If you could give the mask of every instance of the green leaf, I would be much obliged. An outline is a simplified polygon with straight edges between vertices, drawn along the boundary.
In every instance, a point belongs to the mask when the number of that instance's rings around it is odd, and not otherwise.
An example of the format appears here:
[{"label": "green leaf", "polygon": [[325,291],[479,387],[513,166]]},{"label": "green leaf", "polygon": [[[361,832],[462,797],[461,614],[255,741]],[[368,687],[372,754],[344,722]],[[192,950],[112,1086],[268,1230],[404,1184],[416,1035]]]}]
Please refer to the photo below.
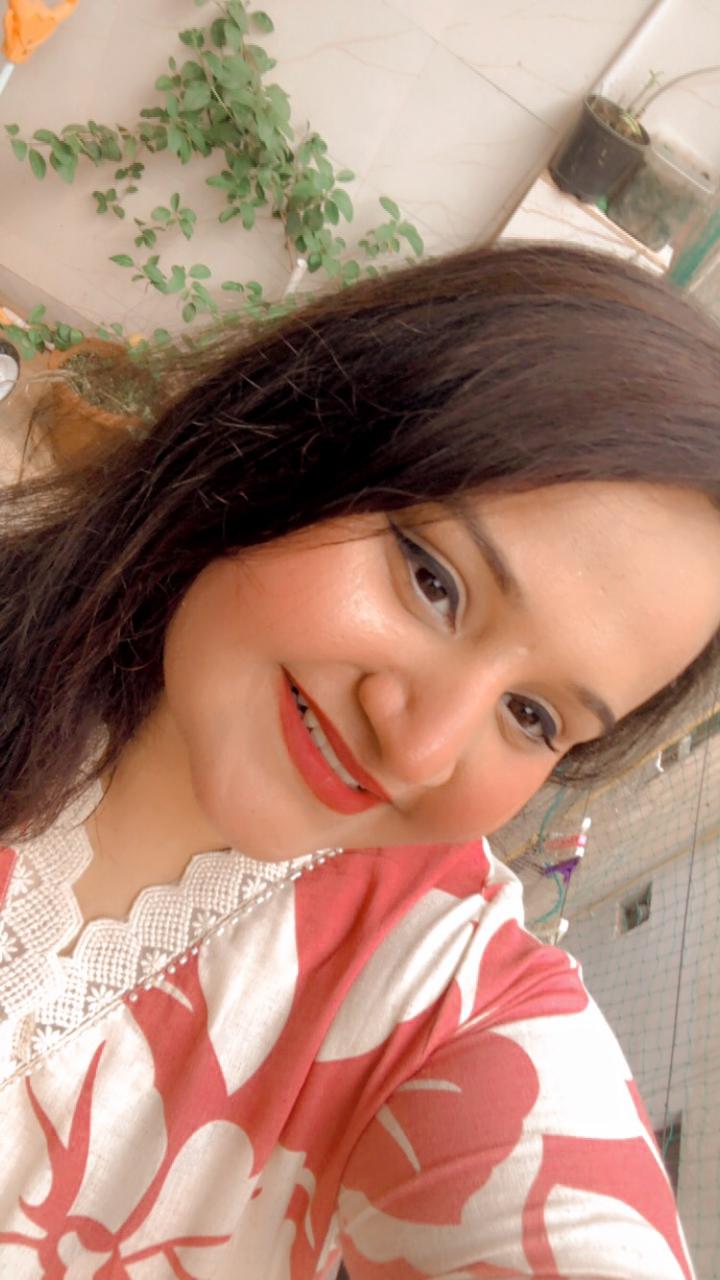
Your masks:
[{"label": "green leaf", "polygon": [[5,130],[11,137],[15,137],[20,132],[18,124],[10,124],[5,126]]},{"label": "green leaf", "polygon": [[76,345],[84,340],[84,336],[83,332],[75,328],[71,328],[70,333],[70,340],[72,345]]},{"label": "green leaf", "polygon": [[412,223],[402,222],[397,226],[398,233],[406,239],[418,257],[422,256],[424,249],[424,243],[420,234]]},{"label": "green leaf", "polygon": [[100,147],[96,142],[81,140],[81,146],[85,153],[94,163],[98,163],[102,159],[102,155]]},{"label": "green leaf", "polygon": [[195,264],[189,271],[189,276],[195,280],[207,279],[211,277],[211,271],[205,264]]},{"label": "green leaf", "polygon": [[163,206],[158,206],[152,210],[151,215],[153,221],[157,222],[166,223],[170,221],[172,217],[171,210]]},{"label": "green leaf", "polygon": [[247,30],[247,15],[245,7],[241,0],[229,0],[227,8],[230,16],[238,25],[243,31]]},{"label": "green leaf", "polygon": [[23,161],[27,155],[28,145],[23,141],[14,139],[11,144],[15,155],[18,160]]},{"label": "green leaf", "polygon": [[36,178],[41,179],[45,177],[47,168],[45,160],[41,153],[34,148],[30,148],[29,153],[29,160],[32,171]]},{"label": "green leaf", "polygon": [[337,259],[328,254],[323,254],[321,257],[321,263],[326,272],[331,278],[337,276],[341,270],[341,265]]},{"label": "green leaf", "polygon": [[167,287],[167,293],[174,293],[178,292],[185,287],[186,279],[186,274],[185,269],[176,265],[171,268],[171,275]]},{"label": "green leaf", "polygon": [[161,75],[155,82],[155,88],[160,91],[172,91],[175,87],[175,83],[174,79],[166,75]]},{"label": "green leaf", "polygon": [[183,106],[185,110],[190,111],[201,110],[209,104],[212,98],[211,90],[208,84],[198,81],[190,84],[185,91],[183,101]]},{"label": "green leaf", "polygon": [[196,80],[205,80],[206,74],[204,69],[201,64],[193,60],[187,60],[183,65],[180,72],[181,79],[184,85]]},{"label": "green leaf", "polygon": [[274,32],[274,23],[268,14],[263,11],[257,11],[250,15],[253,26],[260,31],[268,34]]},{"label": "green leaf", "polygon": [[39,323],[43,318],[46,312],[46,306],[38,303],[31,311],[28,318],[28,322],[31,324]]},{"label": "green leaf", "polygon": [[52,150],[53,154],[60,162],[65,164],[69,163],[74,168],[76,164],[76,152],[68,144],[57,139],[52,144]]},{"label": "green leaf", "polygon": [[171,340],[171,335],[167,330],[160,328],[156,328],[153,333],[153,338],[156,344],[160,346],[167,345]]},{"label": "green leaf", "polygon": [[323,214],[319,208],[315,207],[310,207],[303,215],[303,222],[305,226],[314,232],[320,231],[324,224]]},{"label": "green leaf", "polygon": [[67,161],[62,161],[53,153],[50,157],[49,162],[52,168],[58,173],[62,180],[68,184],[73,182],[75,174],[75,165],[68,165]]},{"label": "green leaf", "polygon": [[193,294],[200,299],[209,309],[213,309],[215,305],[213,300],[207,289],[202,285],[197,282],[193,284]]},{"label": "green leaf", "polygon": [[56,134],[46,129],[38,129],[33,134],[33,139],[44,143],[51,144],[59,141]]},{"label": "green leaf", "polygon": [[238,52],[242,49],[244,38],[244,33],[233,19],[225,22],[225,37],[227,44],[234,52]]},{"label": "green leaf", "polygon": [[171,124],[168,129],[167,140],[170,151],[179,156],[185,139],[181,131],[177,125]]},{"label": "green leaf", "polygon": [[248,54],[256,65],[258,71],[262,75],[272,69],[276,64],[274,59],[270,58],[262,47],[254,44],[248,44],[246,47]]},{"label": "green leaf", "polygon": [[241,283],[234,281],[226,281],[221,284],[221,289],[227,291],[244,292],[244,287]]},{"label": "green leaf", "polygon": [[177,212],[179,208],[180,202],[180,197],[179,193],[173,193],[171,197],[170,203],[170,207],[173,212]]},{"label": "green leaf", "polygon": [[119,204],[115,204],[112,206],[112,210],[115,216],[120,219],[124,219],[126,215],[125,211]]},{"label": "green leaf", "polygon": [[256,211],[254,206],[250,204],[243,204],[241,207],[241,213],[243,225],[246,230],[251,230],[255,223],[256,215]]},{"label": "green leaf", "polygon": [[210,32],[211,38],[216,47],[221,48],[226,44],[226,25],[224,19],[218,18],[211,23]]},{"label": "green leaf", "polygon": [[398,220],[401,216],[399,207],[394,201],[387,197],[380,197],[379,202],[382,207],[393,219]]},{"label": "green leaf", "polygon": [[333,201],[328,199],[324,205],[324,213],[327,220],[333,225],[337,225],[339,221],[339,211],[337,206]]},{"label": "green leaf", "polygon": [[226,223],[230,220],[240,215],[240,209],[234,206],[232,206],[223,210],[220,214],[218,219],[220,223]]},{"label": "green leaf", "polygon": [[332,200],[340,212],[348,222],[352,220],[353,216],[353,207],[352,202],[347,192],[341,189],[333,191]]},{"label": "green leaf", "polygon": [[102,159],[117,161],[122,161],[122,152],[115,137],[113,136],[105,136],[100,145]]},{"label": "green leaf", "polygon": [[349,182],[355,179],[355,175],[353,171],[349,169],[341,169],[336,175],[336,180],[344,183]]},{"label": "green leaf", "polygon": [[191,48],[200,49],[204,47],[204,33],[199,29],[189,29],[179,33],[179,38],[182,43]]},{"label": "green leaf", "polygon": [[133,259],[128,254],[119,254],[111,256],[110,260],[122,267],[133,267],[134,265]]},{"label": "green leaf", "polygon": [[189,302],[184,305],[182,311],[182,315],[184,322],[189,323],[196,318],[197,309],[194,303]]},{"label": "green leaf", "polygon": [[214,175],[206,179],[206,184],[212,187],[227,190],[234,188],[235,182],[232,174],[225,170],[221,175]]},{"label": "green leaf", "polygon": [[166,96],[166,108],[168,116],[172,119],[176,119],[178,117],[180,109],[179,101],[176,95],[169,93]]},{"label": "green leaf", "polygon": [[163,272],[157,266],[154,262],[150,261],[143,266],[143,272],[147,279],[156,287],[166,292],[167,282]]},{"label": "green leaf", "polygon": [[342,276],[343,284],[351,284],[360,276],[360,263],[352,259],[346,263],[342,270]]}]

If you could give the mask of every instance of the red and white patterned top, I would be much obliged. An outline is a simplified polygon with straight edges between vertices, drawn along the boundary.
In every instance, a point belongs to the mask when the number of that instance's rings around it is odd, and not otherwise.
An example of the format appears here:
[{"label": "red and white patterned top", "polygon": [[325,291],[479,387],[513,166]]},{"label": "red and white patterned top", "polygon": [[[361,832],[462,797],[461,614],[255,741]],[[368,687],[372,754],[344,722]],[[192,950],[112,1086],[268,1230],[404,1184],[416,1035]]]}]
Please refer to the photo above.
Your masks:
[{"label": "red and white patterned top", "polygon": [[79,822],[99,798],[93,788],[45,837],[0,853],[0,1016],[0,1276],[20,1280],[330,1280],[343,1256],[352,1280],[467,1280],[471,1277],[601,1280],[689,1280],[693,1275],[671,1193],[649,1123],[620,1050],[567,953],[539,944],[522,926],[521,883],[482,844],[326,852],[281,864],[259,863],[234,852],[198,854],[178,884],[143,890],[128,920],[83,923],[71,888],[93,854]]}]

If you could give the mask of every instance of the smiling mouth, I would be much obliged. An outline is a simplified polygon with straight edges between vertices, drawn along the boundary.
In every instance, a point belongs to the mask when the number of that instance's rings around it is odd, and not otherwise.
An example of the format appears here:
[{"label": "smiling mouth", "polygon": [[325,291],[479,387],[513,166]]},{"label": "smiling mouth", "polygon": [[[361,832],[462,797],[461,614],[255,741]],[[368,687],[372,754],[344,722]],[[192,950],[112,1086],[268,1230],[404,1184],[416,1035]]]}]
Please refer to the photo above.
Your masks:
[{"label": "smiling mouth", "polygon": [[283,670],[280,694],[280,720],[286,747],[294,765],[313,794],[332,810],[345,814],[358,813],[390,800],[382,788],[359,765],[333,725],[288,673]]},{"label": "smiling mouth", "polygon": [[359,791],[363,789],[359,783],[341,763],[334,751],[322,729],[319,720],[307,702],[304,701],[299,689],[296,685],[291,685],[291,689],[300,714],[312,740],[336,775],[351,788]]}]

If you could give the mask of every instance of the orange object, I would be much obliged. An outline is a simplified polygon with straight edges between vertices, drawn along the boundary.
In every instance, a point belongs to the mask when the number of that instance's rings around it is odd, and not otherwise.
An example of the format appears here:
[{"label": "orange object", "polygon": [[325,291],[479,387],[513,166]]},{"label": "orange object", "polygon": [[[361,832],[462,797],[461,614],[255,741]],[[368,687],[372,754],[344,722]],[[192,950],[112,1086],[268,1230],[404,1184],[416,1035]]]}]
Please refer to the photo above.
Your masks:
[{"label": "orange object", "polygon": [[42,0],[8,0],[8,7],[4,20],[4,38],[3,53],[10,62],[19,63],[26,61],[43,42],[52,35],[57,26],[71,15],[76,7],[78,0],[64,0],[52,9]]}]

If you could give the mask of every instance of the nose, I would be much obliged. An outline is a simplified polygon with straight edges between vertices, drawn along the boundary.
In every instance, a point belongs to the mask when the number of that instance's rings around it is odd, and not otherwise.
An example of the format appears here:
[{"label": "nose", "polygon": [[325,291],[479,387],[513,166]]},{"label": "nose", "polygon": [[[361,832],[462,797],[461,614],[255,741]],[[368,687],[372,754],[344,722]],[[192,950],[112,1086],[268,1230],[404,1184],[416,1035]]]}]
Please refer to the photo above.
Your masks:
[{"label": "nose", "polygon": [[448,782],[466,753],[475,748],[494,719],[501,690],[499,673],[491,670],[472,674],[459,669],[442,677],[431,672],[409,678],[398,672],[381,671],[366,675],[359,685],[358,697],[363,710],[373,729],[384,779],[408,787],[439,787]]}]

